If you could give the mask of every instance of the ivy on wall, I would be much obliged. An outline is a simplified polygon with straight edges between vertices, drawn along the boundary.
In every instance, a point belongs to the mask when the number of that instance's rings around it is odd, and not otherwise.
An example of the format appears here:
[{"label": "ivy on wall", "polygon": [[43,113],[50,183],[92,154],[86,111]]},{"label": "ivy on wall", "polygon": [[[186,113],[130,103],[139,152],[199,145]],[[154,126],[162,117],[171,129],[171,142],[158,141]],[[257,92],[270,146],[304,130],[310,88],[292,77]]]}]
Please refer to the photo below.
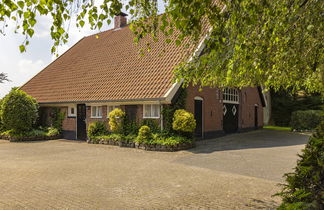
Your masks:
[{"label": "ivy on wall", "polygon": [[180,90],[179,88],[178,96],[173,104],[163,106],[162,112],[163,118],[163,132],[167,134],[174,134],[175,132],[172,127],[173,117],[176,110],[181,109],[185,109],[186,102],[187,92],[185,88],[181,88]]}]

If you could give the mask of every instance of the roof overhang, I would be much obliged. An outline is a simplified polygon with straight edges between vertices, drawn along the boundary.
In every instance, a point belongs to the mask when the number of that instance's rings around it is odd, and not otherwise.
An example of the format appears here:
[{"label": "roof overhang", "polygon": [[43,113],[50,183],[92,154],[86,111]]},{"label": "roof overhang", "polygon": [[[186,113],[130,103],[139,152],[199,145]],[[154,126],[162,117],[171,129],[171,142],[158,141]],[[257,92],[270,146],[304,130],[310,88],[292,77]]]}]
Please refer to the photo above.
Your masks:
[{"label": "roof overhang", "polygon": [[136,99],[132,99],[112,100],[104,100],[100,101],[96,100],[90,101],[74,101],[54,102],[39,102],[39,105],[42,106],[68,106],[74,104],[85,104],[90,106],[93,105],[123,105],[142,104],[169,104],[172,102],[167,101],[166,98],[162,97],[164,98],[154,98]]}]

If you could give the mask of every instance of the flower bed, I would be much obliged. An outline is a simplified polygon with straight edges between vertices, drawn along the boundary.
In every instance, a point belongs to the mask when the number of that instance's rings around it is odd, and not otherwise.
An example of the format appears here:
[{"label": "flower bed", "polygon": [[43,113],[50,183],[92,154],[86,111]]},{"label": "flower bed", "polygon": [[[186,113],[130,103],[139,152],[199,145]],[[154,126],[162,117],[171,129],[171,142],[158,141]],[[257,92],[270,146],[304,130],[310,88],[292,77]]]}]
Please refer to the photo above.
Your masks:
[{"label": "flower bed", "polygon": [[0,133],[0,138],[5,140],[9,140],[11,142],[28,141],[32,141],[51,140],[58,139],[62,138],[62,136],[58,129],[51,127],[49,127],[45,129],[34,129],[30,131],[26,132],[15,132],[14,130],[10,130]]},{"label": "flower bed", "polygon": [[18,136],[1,135],[0,134],[0,138],[5,140],[9,140],[11,142],[29,141],[34,141],[49,140],[53,140],[62,138],[62,136],[61,135],[49,136]]},{"label": "flower bed", "polygon": [[122,139],[116,140],[113,139],[108,136],[104,136],[102,137],[96,137],[91,139],[87,141],[89,144],[101,144],[117,146],[141,149],[149,151],[160,151],[171,152],[193,148],[195,145],[193,141],[187,142],[181,142],[183,143],[168,145],[167,143],[166,145],[154,143],[155,142],[149,143],[138,143],[127,140]]}]

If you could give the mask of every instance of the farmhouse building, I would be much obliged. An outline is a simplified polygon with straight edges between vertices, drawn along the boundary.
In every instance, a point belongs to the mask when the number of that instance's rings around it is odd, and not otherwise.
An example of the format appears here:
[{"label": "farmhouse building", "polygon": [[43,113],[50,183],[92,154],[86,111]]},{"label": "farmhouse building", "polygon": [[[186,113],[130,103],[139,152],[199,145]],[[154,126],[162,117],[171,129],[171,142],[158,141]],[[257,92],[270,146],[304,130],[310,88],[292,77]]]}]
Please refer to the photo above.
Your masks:
[{"label": "farmhouse building", "polygon": [[173,83],[173,69],[183,61],[187,61],[196,53],[202,52],[204,46],[203,41],[197,46],[187,48],[170,43],[166,43],[167,38],[161,33],[157,42],[151,42],[151,51],[143,56],[139,55],[139,50],[146,47],[144,39],[137,46],[133,41],[134,35],[127,24],[126,14],[122,14],[115,17],[115,25],[113,29],[83,38],[24,85],[20,88],[35,98],[40,105],[43,113],[41,117],[46,117],[53,107],[59,107],[61,111],[65,113],[65,117],[63,121],[63,129],[64,137],[70,139],[87,139],[86,130],[88,125],[94,121],[108,121],[108,113],[117,107],[124,110],[129,120],[139,123],[144,119],[154,119],[163,130],[164,123],[162,111],[165,107],[174,105],[182,90],[186,90],[185,109],[194,114],[197,124],[195,135],[199,138],[210,138],[225,134],[258,128],[263,126],[263,107],[265,103],[261,89],[257,87],[248,87],[240,89],[232,88],[218,89],[220,88],[203,87],[201,91],[196,87],[190,86],[186,88],[182,88],[180,83]]}]

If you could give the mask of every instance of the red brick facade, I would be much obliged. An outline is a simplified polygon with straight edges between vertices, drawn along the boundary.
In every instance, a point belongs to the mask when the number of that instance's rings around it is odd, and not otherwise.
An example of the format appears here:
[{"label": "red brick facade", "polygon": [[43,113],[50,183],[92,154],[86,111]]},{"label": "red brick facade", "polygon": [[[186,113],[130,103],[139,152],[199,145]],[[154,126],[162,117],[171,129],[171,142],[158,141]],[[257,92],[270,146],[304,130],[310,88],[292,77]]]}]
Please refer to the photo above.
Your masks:
[{"label": "red brick facade", "polygon": [[[200,92],[198,87],[188,87],[187,89],[186,108],[189,112],[194,113],[194,105],[195,97],[202,98],[203,100],[203,132],[205,137],[213,137],[223,133],[223,100],[222,91],[217,88],[204,87]],[[257,111],[257,127],[263,127],[263,109],[259,93],[257,88],[244,88],[239,91],[238,131],[241,131],[255,128],[255,111]],[[67,117],[68,107],[62,107],[61,111],[66,113],[63,123],[63,128],[64,132],[68,133],[70,138],[76,136],[77,124],[77,117]],[[91,123],[95,121],[105,121],[108,126],[107,109],[107,105],[102,105],[102,117],[98,118],[91,118],[91,106],[86,106],[86,128]],[[143,104],[136,104],[136,122],[140,125],[143,119]],[[127,105],[121,105],[120,108],[125,111]],[[159,125],[162,119],[156,119],[156,120]]]},{"label": "red brick facade", "polygon": [[[186,108],[189,112],[194,113],[194,105],[195,97],[199,97],[203,99],[203,132],[206,133],[221,133],[223,130],[223,107],[222,92],[217,88],[213,88],[205,87],[199,92],[199,88],[190,86],[187,89]],[[258,127],[263,127],[263,109],[260,98],[257,88],[244,88],[239,91],[239,114],[238,125],[239,131],[255,128],[255,107],[257,107],[258,117]]]}]

